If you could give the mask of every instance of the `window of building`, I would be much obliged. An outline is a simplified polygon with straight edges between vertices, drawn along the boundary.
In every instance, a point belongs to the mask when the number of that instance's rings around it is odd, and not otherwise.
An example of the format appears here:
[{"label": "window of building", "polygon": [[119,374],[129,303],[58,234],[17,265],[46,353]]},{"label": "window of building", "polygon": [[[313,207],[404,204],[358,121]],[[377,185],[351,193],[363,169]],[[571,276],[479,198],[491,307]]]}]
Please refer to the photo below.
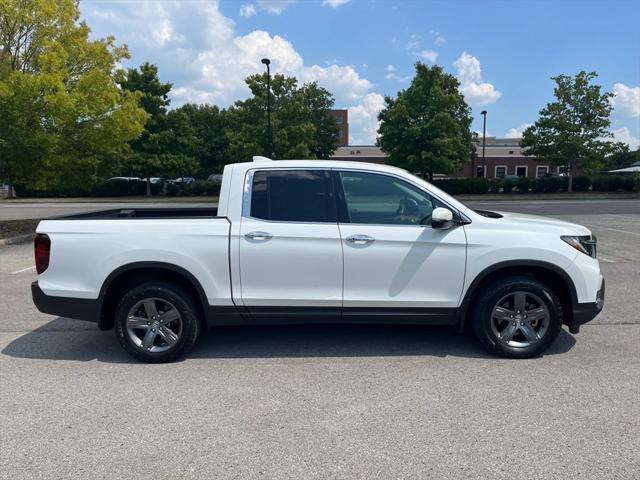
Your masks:
[{"label": "window of building", "polygon": [[536,169],[536,176],[537,178],[545,176],[549,173],[549,167],[547,166],[537,166]]},{"label": "window of building", "polygon": [[505,166],[496,166],[495,169],[495,178],[504,178],[506,174],[507,167]]},{"label": "window of building", "polygon": [[335,115],[336,122],[339,124],[342,124],[343,123],[343,119],[342,115]]},{"label": "window of building", "polygon": [[400,179],[391,176],[360,172],[340,172],[350,223],[365,224],[390,225],[411,225],[428,224],[434,208],[444,206],[424,191]]},{"label": "window of building", "polygon": [[511,150],[510,149],[509,154],[514,154],[514,152],[515,151]]},{"label": "window of building", "polygon": [[485,177],[486,170],[486,166],[478,165],[480,166],[476,166],[476,177]]},{"label": "window of building", "polygon": [[526,166],[516,166],[516,175],[519,177],[526,177],[528,174],[528,167]]},{"label": "window of building", "polygon": [[335,210],[335,204],[331,193],[329,172],[325,170],[259,170],[254,173],[251,194],[251,217],[261,219],[273,221],[317,222],[336,221]]}]

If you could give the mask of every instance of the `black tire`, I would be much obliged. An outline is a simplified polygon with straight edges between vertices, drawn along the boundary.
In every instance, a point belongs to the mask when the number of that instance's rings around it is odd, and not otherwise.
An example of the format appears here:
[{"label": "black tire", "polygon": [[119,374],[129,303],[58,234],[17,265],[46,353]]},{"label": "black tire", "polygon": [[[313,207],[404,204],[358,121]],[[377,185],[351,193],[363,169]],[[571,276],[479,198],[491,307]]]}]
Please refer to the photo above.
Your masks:
[{"label": "black tire", "polygon": [[[563,312],[561,303],[553,290],[543,283],[531,277],[517,276],[511,276],[499,280],[487,286],[476,298],[476,303],[472,319],[475,333],[480,342],[490,353],[509,358],[530,358],[538,356],[548,348],[556,339],[561,329],[563,321]],[[494,319],[494,307],[498,307],[499,302],[506,298],[504,305],[521,293],[525,294],[526,302],[530,301],[540,303],[539,307],[545,307],[547,311],[542,313],[544,320],[540,320],[546,327],[542,330],[542,323],[536,325],[540,330],[535,332],[538,338],[532,343],[518,325],[525,325],[519,321],[527,322],[526,317],[517,316],[513,321]],[[505,338],[501,338],[500,333],[505,332],[509,325],[517,326],[514,338],[505,333]],[[521,316],[531,311],[526,309]],[[527,308],[533,308],[530,302]],[[497,330],[502,326],[502,332]],[[516,313],[515,306],[512,312]]]},{"label": "black tire", "polygon": [[[199,335],[200,327],[200,321],[198,317],[198,310],[191,295],[175,284],[164,282],[150,282],[137,286],[125,294],[118,304],[115,314],[115,334],[122,347],[132,356],[141,361],[149,363],[162,363],[174,361],[188,352],[194,345]],[[164,330],[164,326],[160,326],[152,342],[152,349],[165,349],[161,351],[152,351],[135,342],[128,328],[128,320],[130,311],[142,302],[153,298],[154,304],[160,308],[167,305],[174,308],[178,313],[180,318],[173,321],[180,322],[179,335],[175,335],[177,339],[172,345],[164,340],[164,335],[159,330]],[[144,336],[145,331],[152,327],[145,327],[145,330],[133,330],[135,336],[139,335]],[[146,315],[146,306],[141,315],[151,320],[150,315]],[[157,310],[158,319],[162,318],[161,310]],[[177,322],[170,325],[175,331]],[[154,342],[160,344],[160,346],[154,346]]]}]

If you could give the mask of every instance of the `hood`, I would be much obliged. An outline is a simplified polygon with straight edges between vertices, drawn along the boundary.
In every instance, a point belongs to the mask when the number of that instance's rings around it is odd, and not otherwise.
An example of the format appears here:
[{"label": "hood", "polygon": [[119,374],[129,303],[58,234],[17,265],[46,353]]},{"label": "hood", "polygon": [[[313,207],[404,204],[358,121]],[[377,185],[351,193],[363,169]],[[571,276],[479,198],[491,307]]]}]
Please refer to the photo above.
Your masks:
[{"label": "hood", "polygon": [[561,234],[566,235],[590,235],[591,233],[589,229],[581,225],[553,218],[533,215],[508,212],[495,212],[500,214],[504,218],[496,219],[491,219],[492,222],[497,222],[501,224],[508,224],[516,228],[523,229],[536,230],[548,228],[552,228],[556,230]]}]

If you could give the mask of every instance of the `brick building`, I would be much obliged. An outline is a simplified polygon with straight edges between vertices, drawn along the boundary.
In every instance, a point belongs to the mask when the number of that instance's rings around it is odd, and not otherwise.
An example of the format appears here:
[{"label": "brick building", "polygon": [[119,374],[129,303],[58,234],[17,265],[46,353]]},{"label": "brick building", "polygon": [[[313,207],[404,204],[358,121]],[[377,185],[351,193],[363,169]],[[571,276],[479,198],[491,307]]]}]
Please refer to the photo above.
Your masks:
[{"label": "brick building", "polygon": [[349,136],[348,113],[348,109],[334,109],[329,112],[330,116],[335,118],[339,128],[339,139],[338,144],[340,147],[349,145]]},{"label": "brick building", "polygon": [[556,166],[544,161],[539,162],[533,158],[525,156],[520,145],[521,138],[506,138],[486,137],[484,164],[482,157],[482,142],[480,138],[476,144],[476,152],[461,171],[450,175],[454,177],[465,177],[476,176],[490,178],[502,178],[506,176],[513,176],[535,178],[549,174],[566,173],[566,167]]}]

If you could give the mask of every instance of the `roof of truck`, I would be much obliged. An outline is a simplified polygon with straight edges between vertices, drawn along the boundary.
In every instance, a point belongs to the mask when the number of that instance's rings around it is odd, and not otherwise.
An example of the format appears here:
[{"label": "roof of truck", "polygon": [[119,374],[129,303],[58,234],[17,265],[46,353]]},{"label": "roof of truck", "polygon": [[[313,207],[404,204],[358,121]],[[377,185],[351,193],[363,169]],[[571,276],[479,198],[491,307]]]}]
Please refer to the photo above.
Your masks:
[{"label": "roof of truck", "polygon": [[234,166],[245,169],[260,168],[287,168],[302,167],[331,168],[366,170],[384,171],[396,173],[406,171],[397,167],[375,163],[352,161],[330,160],[307,159],[291,160],[271,160],[265,157],[253,157],[256,159],[252,162],[246,162],[233,164]]}]

